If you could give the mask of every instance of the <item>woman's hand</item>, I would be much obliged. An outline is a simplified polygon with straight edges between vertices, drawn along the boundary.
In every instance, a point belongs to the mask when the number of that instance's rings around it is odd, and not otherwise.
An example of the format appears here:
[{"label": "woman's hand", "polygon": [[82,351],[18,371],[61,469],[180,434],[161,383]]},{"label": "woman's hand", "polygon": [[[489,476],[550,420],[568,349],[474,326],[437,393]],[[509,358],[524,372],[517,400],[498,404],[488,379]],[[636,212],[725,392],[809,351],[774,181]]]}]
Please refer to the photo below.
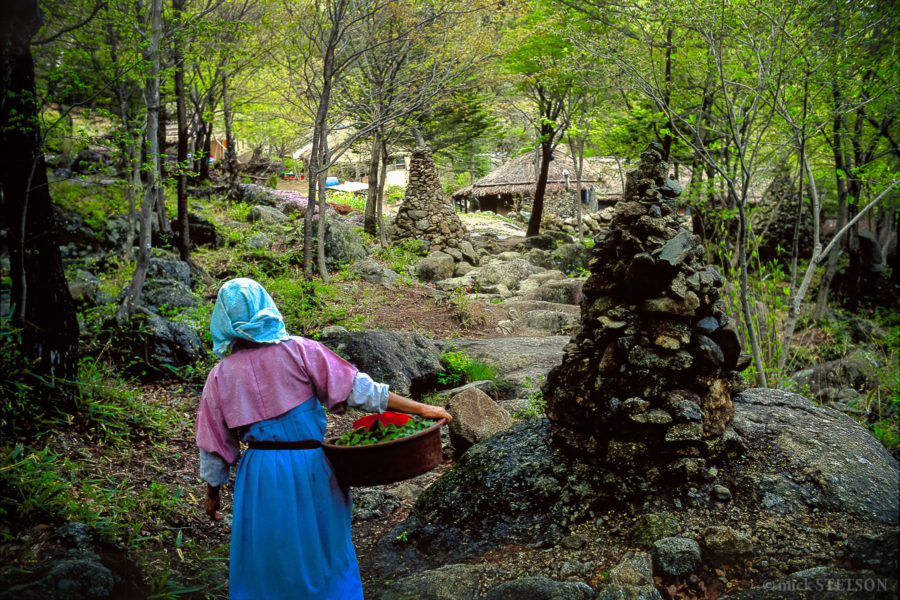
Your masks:
[{"label": "woman's hand", "polygon": [[421,403],[398,395],[393,392],[389,392],[388,409],[395,410],[412,414],[417,414],[430,419],[436,419],[445,418],[449,422],[453,420],[452,416],[442,407]]},{"label": "woman's hand", "polygon": [[220,494],[220,486],[212,486],[207,483],[207,488],[205,502],[205,511],[211,521],[217,521],[223,519],[223,515],[221,513],[217,512],[221,505]]},{"label": "woman's hand", "polygon": [[443,408],[444,407],[423,404],[421,415],[422,416],[429,419],[437,419],[444,418],[449,422],[453,420],[453,418],[448,411]]}]

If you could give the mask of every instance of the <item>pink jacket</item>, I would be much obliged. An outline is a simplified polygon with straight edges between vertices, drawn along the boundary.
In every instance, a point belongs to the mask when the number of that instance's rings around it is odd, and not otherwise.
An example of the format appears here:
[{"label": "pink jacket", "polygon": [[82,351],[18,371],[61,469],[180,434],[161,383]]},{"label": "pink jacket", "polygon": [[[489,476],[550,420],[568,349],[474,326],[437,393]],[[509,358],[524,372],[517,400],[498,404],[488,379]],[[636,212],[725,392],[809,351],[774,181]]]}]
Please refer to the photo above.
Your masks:
[{"label": "pink jacket", "polygon": [[212,369],[206,382],[200,402],[196,426],[196,444],[205,451],[217,454],[231,465],[239,457],[239,442],[235,428],[276,417],[315,397],[329,410],[343,412],[346,400],[352,389],[354,379],[358,369],[319,342],[295,336],[283,342],[248,348],[237,348]]}]

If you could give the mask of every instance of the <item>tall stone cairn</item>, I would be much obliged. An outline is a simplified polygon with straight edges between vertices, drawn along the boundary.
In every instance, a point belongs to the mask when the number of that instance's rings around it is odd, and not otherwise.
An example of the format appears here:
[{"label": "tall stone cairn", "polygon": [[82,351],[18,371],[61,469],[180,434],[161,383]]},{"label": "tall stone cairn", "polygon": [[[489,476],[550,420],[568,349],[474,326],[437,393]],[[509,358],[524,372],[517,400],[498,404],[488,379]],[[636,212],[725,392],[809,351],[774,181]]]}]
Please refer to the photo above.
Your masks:
[{"label": "tall stone cairn", "polygon": [[675,199],[681,192],[678,182],[667,178],[668,168],[656,145],[649,146],[636,170],[627,174],[624,198],[617,205],[610,229],[596,241],[590,265],[591,275],[585,285],[580,328],[566,347],[563,363],[551,371],[543,388],[555,443],[571,454],[619,473],[639,475],[646,481],[683,482],[711,476],[709,462],[739,452],[740,440],[729,426],[733,414],[732,395],[743,387],[738,371],[746,367],[750,357],[742,353],[735,324],[727,317],[720,295],[723,282],[716,270],[703,262],[703,246],[679,221]]},{"label": "tall stone cairn", "polygon": [[411,157],[409,179],[404,198],[394,223],[394,238],[428,240],[430,251],[445,251],[449,248],[457,249],[465,242],[467,252],[471,247],[467,230],[453,208],[452,200],[445,199],[430,150],[420,147],[415,149]]}]

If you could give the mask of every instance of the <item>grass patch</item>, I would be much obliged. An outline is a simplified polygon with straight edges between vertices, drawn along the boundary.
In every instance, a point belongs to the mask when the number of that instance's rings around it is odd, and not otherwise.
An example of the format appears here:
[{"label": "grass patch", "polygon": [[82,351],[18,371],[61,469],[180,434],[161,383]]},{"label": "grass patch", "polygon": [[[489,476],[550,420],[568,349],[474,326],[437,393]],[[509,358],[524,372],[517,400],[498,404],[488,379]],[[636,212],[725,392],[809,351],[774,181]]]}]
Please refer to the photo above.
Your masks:
[{"label": "grass patch", "polygon": [[494,380],[496,376],[496,371],[492,366],[482,361],[472,359],[461,351],[448,351],[442,353],[441,358],[444,365],[444,370],[438,374],[438,381],[440,385],[446,388],[454,387],[475,381]]}]

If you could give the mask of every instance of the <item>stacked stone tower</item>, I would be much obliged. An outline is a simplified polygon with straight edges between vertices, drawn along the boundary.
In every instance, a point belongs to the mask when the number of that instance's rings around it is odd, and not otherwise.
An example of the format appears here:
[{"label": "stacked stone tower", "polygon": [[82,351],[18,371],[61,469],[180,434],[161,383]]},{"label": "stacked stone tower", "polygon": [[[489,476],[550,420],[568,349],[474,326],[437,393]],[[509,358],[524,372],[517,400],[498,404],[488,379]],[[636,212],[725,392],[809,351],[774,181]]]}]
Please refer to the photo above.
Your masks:
[{"label": "stacked stone tower", "polygon": [[398,239],[414,239],[427,240],[431,251],[446,251],[450,248],[457,249],[464,242],[469,241],[468,232],[456,213],[451,201],[445,199],[431,153],[427,148],[418,147],[411,156],[409,179],[404,198],[394,223],[394,237]]},{"label": "stacked stone tower", "polygon": [[592,273],[584,287],[580,328],[566,348],[563,363],[550,372],[544,390],[556,443],[572,454],[624,474],[636,474],[649,481],[684,481],[706,476],[709,461],[736,450],[739,440],[729,426],[733,414],[732,395],[742,382],[738,371],[748,366],[748,356],[742,353],[735,324],[728,319],[720,293],[723,283],[715,268],[704,265],[700,241],[679,223],[675,198],[681,191],[676,181],[668,179],[668,167],[655,145],[642,154],[641,164],[627,176],[625,196],[617,206],[609,231],[597,239],[590,267]]}]

